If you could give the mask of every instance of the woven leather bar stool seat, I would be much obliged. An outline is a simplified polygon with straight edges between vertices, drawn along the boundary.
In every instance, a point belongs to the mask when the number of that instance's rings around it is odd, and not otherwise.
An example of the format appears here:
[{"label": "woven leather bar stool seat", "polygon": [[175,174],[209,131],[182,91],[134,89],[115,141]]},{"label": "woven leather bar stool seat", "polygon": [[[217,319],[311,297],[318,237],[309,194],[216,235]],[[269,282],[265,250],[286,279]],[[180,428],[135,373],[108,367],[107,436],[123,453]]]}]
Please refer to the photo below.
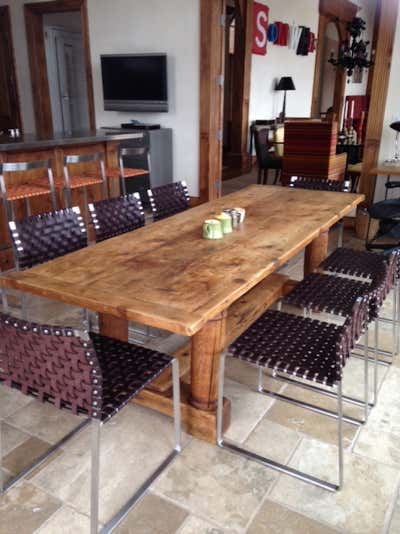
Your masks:
[{"label": "woven leather bar stool seat", "polygon": [[182,181],[183,182],[177,182],[153,188],[147,192],[149,197],[154,219],[155,221],[160,220],[184,211],[189,208],[190,200],[187,187],[186,182]]},{"label": "woven leather bar stool seat", "polygon": [[175,458],[181,448],[179,385],[179,369],[177,360],[159,352],[109,338],[93,333],[88,334],[67,328],[35,324],[18,320],[8,315],[0,314],[0,378],[7,387],[20,390],[23,394],[35,397],[38,401],[51,403],[55,408],[71,410],[75,414],[86,414],[88,418],[28,468],[1,487],[2,491],[7,490],[48,458],[57,448],[90,421],[92,428],[91,526],[91,534],[98,533],[99,474],[100,457],[99,452],[100,427],[116,414],[148,384],[172,365],[174,399],[175,445],[173,450],[158,468],[104,527],[104,532],[110,532],[126,514],[165,467]]},{"label": "woven leather bar stool seat", "polygon": [[[274,310],[268,310],[229,346],[226,352],[221,355],[218,391],[217,420],[217,441],[218,445],[277,470],[331,491],[336,491],[342,486],[343,480],[342,389],[341,385],[343,369],[350,354],[353,339],[354,323],[365,325],[367,314],[367,302],[360,298],[353,307],[352,312],[341,326]],[[277,399],[310,409],[337,419],[338,425],[338,484],[333,484],[267,458],[223,437],[223,406],[224,368],[226,356],[239,359],[258,368],[259,372],[258,393],[269,395]],[[264,370],[271,370],[271,378],[277,378],[281,375],[302,379],[302,384],[317,383],[324,385],[323,391],[337,390],[337,413],[265,389],[263,384]]]},{"label": "woven leather bar stool seat", "polygon": [[[7,191],[7,198],[9,201],[22,200],[20,199],[32,198],[51,194],[50,193],[50,189],[45,187],[45,180],[37,179],[40,184],[17,184],[8,186]],[[39,185],[42,183],[44,185]]]},{"label": "woven leather bar stool seat", "polygon": [[[123,172],[123,177],[126,178],[133,178],[139,176],[146,175],[144,174],[149,174],[149,170],[143,169],[138,169],[126,167],[124,167]],[[107,178],[116,179],[121,177],[121,170],[118,168],[106,168],[106,172]]]},{"label": "woven leather bar stool seat", "polygon": [[89,204],[89,211],[96,234],[96,241],[98,242],[132,231],[145,225],[145,216],[139,194],[136,193],[116,198],[112,198]]}]

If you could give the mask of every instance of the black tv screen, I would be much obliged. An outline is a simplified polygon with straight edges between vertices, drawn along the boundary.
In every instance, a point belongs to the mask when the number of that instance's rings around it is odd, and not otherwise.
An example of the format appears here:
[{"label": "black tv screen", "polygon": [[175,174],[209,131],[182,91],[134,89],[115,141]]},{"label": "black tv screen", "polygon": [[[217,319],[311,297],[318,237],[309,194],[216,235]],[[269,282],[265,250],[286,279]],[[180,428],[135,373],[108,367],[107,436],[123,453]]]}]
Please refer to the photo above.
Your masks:
[{"label": "black tv screen", "polygon": [[168,111],[167,70],[167,56],[163,54],[144,54],[142,55],[101,55],[101,64],[105,110],[134,111]]}]

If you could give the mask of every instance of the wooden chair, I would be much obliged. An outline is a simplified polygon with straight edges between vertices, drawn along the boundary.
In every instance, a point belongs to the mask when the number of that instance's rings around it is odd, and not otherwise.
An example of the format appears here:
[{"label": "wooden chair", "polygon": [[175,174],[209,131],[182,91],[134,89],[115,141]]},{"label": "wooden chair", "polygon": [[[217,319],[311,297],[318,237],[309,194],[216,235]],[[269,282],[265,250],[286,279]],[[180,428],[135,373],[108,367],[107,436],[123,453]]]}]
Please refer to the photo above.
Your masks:
[{"label": "wooden chair", "polygon": [[[175,436],[174,448],[164,461],[105,526],[103,532],[110,532],[141,497],[150,485],[181,450],[180,402],[178,361],[165,354],[93,333],[79,332],[75,330],[20,321],[8,315],[0,314],[0,378],[6,387],[15,389],[42,402],[51,403],[55,409],[68,410],[76,415],[85,414],[87,419],[36,460],[34,464],[5,484],[0,476],[1,491],[6,491],[43,462],[73,435],[90,421],[91,427],[91,503],[90,511],[91,534],[98,534],[100,443],[100,429],[145,387],[166,369],[172,365]],[[148,439],[156,439],[155,434]]]},{"label": "wooden chair", "polygon": [[172,216],[189,208],[190,202],[190,198],[185,180],[153,188],[153,189],[147,191],[153,214],[153,219],[156,221]]},{"label": "wooden chair", "polygon": [[89,204],[89,211],[96,235],[96,241],[98,242],[132,231],[145,225],[145,216],[140,197],[138,193],[128,195],[115,198],[107,199]]}]

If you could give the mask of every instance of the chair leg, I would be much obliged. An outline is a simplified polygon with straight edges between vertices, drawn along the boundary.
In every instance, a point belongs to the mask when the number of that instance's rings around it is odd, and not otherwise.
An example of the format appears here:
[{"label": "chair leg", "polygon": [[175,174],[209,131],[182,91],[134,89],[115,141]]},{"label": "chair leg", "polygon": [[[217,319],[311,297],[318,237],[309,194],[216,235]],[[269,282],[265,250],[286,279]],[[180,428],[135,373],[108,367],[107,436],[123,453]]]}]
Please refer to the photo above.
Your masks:
[{"label": "chair leg", "polygon": [[5,288],[1,288],[0,291],[1,291],[1,295],[2,307],[3,313],[8,314],[9,312],[9,308],[7,294]]},{"label": "chair leg", "polygon": [[91,445],[92,449],[91,454],[91,502],[90,523],[91,525],[90,530],[91,534],[98,534],[99,508],[99,491],[100,447],[100,437],[101,421],[97,420],[92,420],[91,425],[91,430],[92,434],[91,439],[92,443]]},{"label": "chair leg", "polygon": [[342,384],[340,380],[337,387],[337,395],[338,431],[338,490],[343,486],[343,473],[344,469],[343,464],[343,409],[342,388]]},{"label": "chair leg", "polygon": [[264,169],[263,172],[263,185],[267,185],[268,183],[268,169]]},{"label": "chair leg", "polygon": [[122,177],[120,178],[121,182],[121,189],[124,197],[125,196],[127,195],[126,182],[126,178]]},{"label": "chair leg", "polygon": [[0,418],[0,493],[3,493],[4,489],[3,471],[2,464],[2,421]]},{"label": "chair leg", "polygon": [[279,169],[276,169],[275,172],[274,185],[276,185],[278,181],[279,175],[279,171],[280,173]]},{"label": "chair leg", "polygon": [[175,444],[175,450],[180,452],[182,448],[181,441],[181,419],[180,396],[180,383],[179,362],[176,358],[172,362],[173,391],[173,400],[174,422]]},{"label": "chair leg", "polygon": [[21,299],[21,316],[24,321],[28,321],[28,309],[27,294],[24,292],[22,292]]},{"label": "chair leg", "polygon": [[398,302],[397,295],[396,286],[395,286],[393,294],[392,320],[392,356],[393,360],[396,355],[397,343],[397,321],[398,309],[397,311]]},{"label": "chair leg", "polygon": [[377,401],[378,393],[378,358],[379,336],[379,318],[375,318],[375,323],[374,356],[374,388],[373,405],[376,405]]},{"label": "chair leg", "polygon": [[342,219],[338,224],[339,229],[338,236],[338,246],[339,248],[343,247],[343,239],[344,227],[344,223]]},{"label": "chair leg", "polygon": [[364,414],[365,422],[367,421],[369,413],[369,363],[368,340],[368,327],[366,327],[364,337]]},{"label": "chair leg", "polygon": [[262,182],[262,172],[261,168],[258,169],[258,173],[257,184],[259,184],[259,186]]}]

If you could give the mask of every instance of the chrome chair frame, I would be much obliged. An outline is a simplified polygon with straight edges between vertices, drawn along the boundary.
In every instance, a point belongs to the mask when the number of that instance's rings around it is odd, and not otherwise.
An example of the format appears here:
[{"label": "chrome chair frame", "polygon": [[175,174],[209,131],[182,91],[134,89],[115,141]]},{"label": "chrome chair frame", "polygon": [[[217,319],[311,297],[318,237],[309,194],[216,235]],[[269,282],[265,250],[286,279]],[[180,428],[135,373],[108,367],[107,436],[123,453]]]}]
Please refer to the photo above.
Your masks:
[{"label": "chrome chair frame", "polygon": [[[336,387],[337,391],[337,412],[328,412],[325,409],[318,412],[336,418],[338,422],[338,483],[334,484],[305,473],[291,467],[255,453],[234,442],[223,437],[223,405],[224,373],[226,353],[222,353],[220,357],[220,365],[218,385],[217,420],[217,445],[222,448],[225,448],[231,451],[279,472],[290,475],[303,481],[311,483],[319,487],[333,492],[337,491],[342,487],[343,483],[343,420],[349,419],[343,417],[343,409],[342,386],[341,381],[337,383]],[[270,395],[270,392],[262,388],[262,382],[258,387],[258,393]],[[291,399],[282,395],[273,394],[278,398],[287,402]],[[259,377],[262,377],[263,368],[249,363],[251,366],[259,369]],[[303,402],[302,407],[309,407],[304,404]]]},{"label": "chrome chair frame", "polygon": [[123,158],[127,156],[138,157],[142,156],[146,156],[147,163],[148,169],[143,169],[144,173],[148,172],[151,176],[151,161],[150,152],[147,147],[122,147],[119,151],[119,163],[120,173],[121,189],[124,196],[128,195],[127,194],[126,185],[126,181],[129,177],[125,178],[124,173],[124,165]]}]

